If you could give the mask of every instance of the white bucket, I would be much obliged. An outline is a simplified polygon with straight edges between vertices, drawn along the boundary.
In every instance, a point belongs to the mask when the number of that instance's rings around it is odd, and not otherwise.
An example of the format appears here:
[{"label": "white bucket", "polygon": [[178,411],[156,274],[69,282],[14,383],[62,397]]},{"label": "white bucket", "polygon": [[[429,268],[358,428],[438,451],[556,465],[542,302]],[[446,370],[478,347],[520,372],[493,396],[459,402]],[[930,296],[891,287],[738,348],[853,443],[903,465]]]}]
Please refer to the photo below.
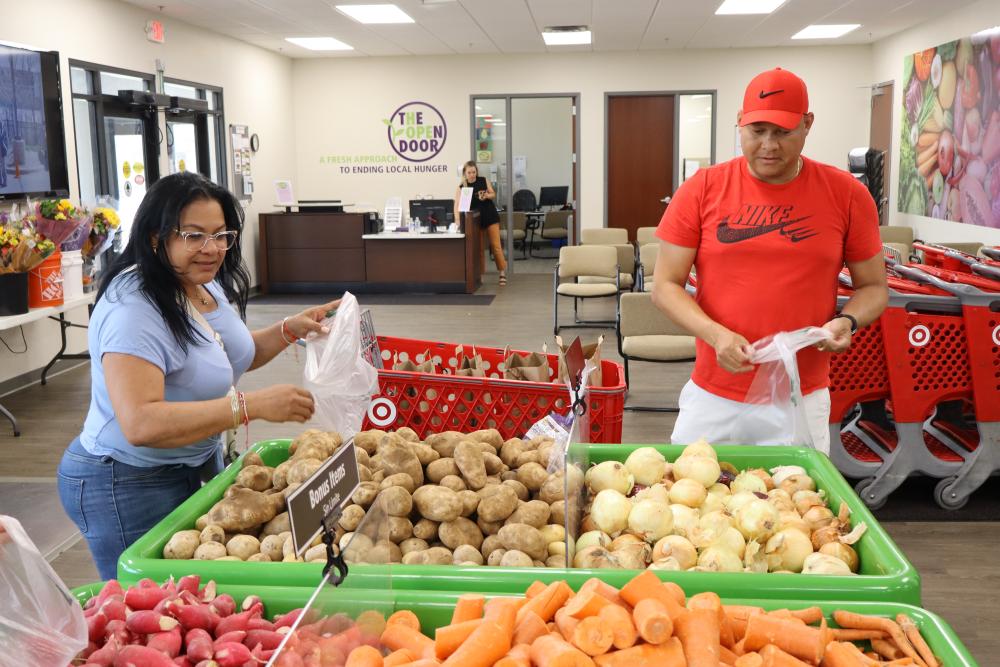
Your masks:
[{"label": "white bucket", "polygon": [[68,300],[81,297],[83,296],[83,263],[82,252],[78,250],[76,251],[63,251],[61,263],[63,278],[63,288],[64,300]]}]

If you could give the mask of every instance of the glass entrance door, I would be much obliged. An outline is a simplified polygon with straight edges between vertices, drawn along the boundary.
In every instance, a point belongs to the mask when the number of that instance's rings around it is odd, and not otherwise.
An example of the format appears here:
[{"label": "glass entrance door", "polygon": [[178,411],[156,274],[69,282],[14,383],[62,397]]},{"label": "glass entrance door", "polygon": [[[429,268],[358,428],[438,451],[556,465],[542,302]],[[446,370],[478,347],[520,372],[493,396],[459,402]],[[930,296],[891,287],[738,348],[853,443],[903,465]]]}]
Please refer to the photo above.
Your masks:
[{"label": "glass entrance door", "polygon": [[121,240],[122,246],[127,243],[135,213],[146,191],[151,169],[155,175],[155,160],[150,160],[146,150],[145,121],[141,118],[126,116],[106,115],[104,119],[104,137],[109,189],[110,196],[118,202],[118,210],[121,221]]}]

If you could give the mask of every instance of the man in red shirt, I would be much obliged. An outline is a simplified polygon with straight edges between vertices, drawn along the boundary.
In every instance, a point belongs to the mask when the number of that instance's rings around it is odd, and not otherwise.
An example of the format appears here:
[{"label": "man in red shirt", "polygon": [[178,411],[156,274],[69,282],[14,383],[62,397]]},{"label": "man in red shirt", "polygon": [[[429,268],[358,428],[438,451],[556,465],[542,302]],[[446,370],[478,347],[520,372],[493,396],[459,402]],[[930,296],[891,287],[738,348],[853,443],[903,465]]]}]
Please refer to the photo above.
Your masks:
[{"label": "man in red shirt", "polygon": [[[833,339],[797,354],[805,408],[814,445],[823,452],[829,450],[829,353],[848,349],[853,332],[879,318],[888,298],[876,207],[868,191],[851,174],[800,155],[814,118],[809,110],[806,84],[793,73],[779,68],[760,74],[749,83],[738,119],[743,156],[699,171],[678,189],[659,225],[657,235],[661,240],[652,299],[663,312],[698,338],[695,371],[682,392],[673,442],[686,443],[703,436],[712,443],[779,444],[791,442],[787,431],[745,401],[756,370],[749,362],[750,342],[783,331],[818,325],[830,331]],[[835,314],[837,277],[846,262],[856,291],[839,316]],[[693,265],[697,273],[697,294],[693,299],[684,286]]]}]

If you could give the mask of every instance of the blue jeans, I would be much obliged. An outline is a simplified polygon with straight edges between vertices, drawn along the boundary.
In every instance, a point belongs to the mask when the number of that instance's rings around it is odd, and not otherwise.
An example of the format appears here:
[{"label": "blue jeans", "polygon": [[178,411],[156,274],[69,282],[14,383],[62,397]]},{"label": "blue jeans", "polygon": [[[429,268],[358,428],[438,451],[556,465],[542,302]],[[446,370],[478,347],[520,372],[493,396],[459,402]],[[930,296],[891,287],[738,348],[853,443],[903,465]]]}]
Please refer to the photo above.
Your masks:
[{"label": "blue jeans", "polygon": [[202,479],[208,479],[221,469],[221,453],[200,467],[175,464],[150,467],[137,467],[122,463],[109,456],[94,456],[84,449],[77,438],[69,445],[60,462],[57,473],[59,495],[65,512],[77,526],[85,538],[102,580],[116,578],[117,562],[122,552],[200,488]]}]

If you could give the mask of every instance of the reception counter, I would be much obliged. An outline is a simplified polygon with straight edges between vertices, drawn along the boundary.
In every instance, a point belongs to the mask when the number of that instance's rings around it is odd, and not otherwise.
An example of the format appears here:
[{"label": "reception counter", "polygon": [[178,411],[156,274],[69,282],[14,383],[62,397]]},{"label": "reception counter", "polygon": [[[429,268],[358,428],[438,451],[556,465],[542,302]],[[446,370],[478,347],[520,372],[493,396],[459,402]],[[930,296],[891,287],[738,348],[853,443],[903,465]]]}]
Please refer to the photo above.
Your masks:
[{"label": "reception counter", "polygon": [[262,291],[270,293],[335,293],[347,290],[358,293],[472,293],[480,286],[482,258],[478,225],[475,220],[468,220],[464,226],[472,233],[391,233],[366,234],[364,216],[357,213],[328,213],[288,212],[260,214],[260,244],[258,264]]}]

